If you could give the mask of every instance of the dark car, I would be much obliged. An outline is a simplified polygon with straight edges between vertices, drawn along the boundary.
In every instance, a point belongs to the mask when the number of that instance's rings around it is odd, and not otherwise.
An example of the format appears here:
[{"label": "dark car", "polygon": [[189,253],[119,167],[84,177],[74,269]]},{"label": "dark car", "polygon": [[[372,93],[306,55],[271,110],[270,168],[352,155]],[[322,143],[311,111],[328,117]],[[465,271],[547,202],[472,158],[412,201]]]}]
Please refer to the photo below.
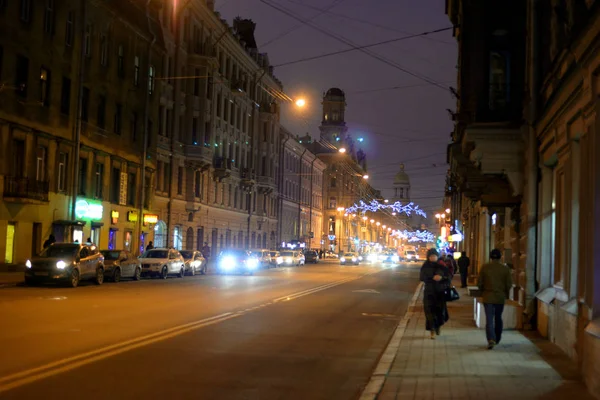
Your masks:
[{"label": "dark car", "polygon": [[304,252],[305,259],[305,263],[313,263],[315,264],[319,262],[319,256],[317,252],[313,250],[309,250]]},{"label": "dark car", "polygon": [[250,251],[238,249],[231,249],[229,250],[223,250],[218,257],[217,266],[217,271],[222,274],[235,273],[247,273],[251,275],[258,269],[259,261],[257,257],[253,255]]},{"label": "dark car", "polygon": [[26,261],[25,282],[28,286],[46,282],[62,282],[66,283],[71,287],[77,287],[81,280],[93,280],[99,285],[104,282],[104,258],[95,245],[88,244],[68,243],[54,243],[47,248],[37,257],[31,259]]},{"label": "dark car", "polygon": [[129,251],[123,250],[101,250],[101,252],[104,257],[104,262],[105,270],[104,272],[105,278],[112,280],[114,282],[119,282],[123,278],[131,278],[135,280],[141,280],[141,264],[138,258],[134,257]]}]

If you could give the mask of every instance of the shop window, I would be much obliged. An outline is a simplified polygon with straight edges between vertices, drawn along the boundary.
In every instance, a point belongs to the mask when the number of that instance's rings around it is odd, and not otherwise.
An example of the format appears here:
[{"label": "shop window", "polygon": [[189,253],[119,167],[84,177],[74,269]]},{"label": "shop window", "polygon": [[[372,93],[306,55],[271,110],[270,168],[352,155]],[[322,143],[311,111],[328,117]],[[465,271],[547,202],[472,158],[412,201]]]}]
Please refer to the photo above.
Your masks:
[{"label": "shop window", "polygon": [[6,244],[5,257],[5,264],[12,264],[14,261],[14,251],[15,229],[15,224],[10,222],[7,226]]},{"label": "shop window", "polygon": [[125,250],[130,252],[131,251],[132,241],[132,232],[130,231],[125,231],[124,240],[124,248]]}]

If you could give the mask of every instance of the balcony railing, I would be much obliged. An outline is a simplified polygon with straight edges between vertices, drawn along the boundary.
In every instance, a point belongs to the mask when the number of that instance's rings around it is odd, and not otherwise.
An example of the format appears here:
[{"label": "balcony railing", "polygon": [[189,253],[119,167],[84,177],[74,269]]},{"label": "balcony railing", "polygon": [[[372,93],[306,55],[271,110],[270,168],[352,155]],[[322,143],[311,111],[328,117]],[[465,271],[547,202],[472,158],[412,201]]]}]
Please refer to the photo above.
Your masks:
[{"label": "balcony railing", "polygon": [[10,198],[29,199],[47,202],[48,200],[49,186],[49,182],[45,181],[38,181],[34,179],[9,176],[4,176],[4,198]]}]

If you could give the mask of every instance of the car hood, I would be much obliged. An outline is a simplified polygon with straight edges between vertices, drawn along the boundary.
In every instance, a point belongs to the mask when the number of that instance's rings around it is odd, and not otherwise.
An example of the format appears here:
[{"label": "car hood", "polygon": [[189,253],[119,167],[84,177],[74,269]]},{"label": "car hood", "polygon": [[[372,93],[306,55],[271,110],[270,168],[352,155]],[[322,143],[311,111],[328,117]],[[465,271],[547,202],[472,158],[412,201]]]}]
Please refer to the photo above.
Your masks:
[{"label": "car hood", "polygon": [[34,265],[39,264],[37,265],[42,265],[54,263],[54,264],[59,261],[71,262],[75,260],[75,257],[35,257],[31,259],[31,263]]},{"label": "car hood", "polygon": [[140,262],[146,264],[151,264],[164,263],[169,261],[169,259],[167,258],[139,258]]}]

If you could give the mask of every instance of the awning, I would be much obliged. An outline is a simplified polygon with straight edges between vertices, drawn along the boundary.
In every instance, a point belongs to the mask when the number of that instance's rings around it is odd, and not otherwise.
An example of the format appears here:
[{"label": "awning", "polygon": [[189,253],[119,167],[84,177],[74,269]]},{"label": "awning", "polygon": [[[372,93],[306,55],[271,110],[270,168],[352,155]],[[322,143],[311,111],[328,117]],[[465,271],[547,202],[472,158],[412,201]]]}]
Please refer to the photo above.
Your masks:
[{"label": "awning", "polygon": [[98,228],[104,226],[104,223],[102,222],[92,222],[91,225],[92,228]]},{"label": "awning", "polygon": [[70,220],[56,220],[52,222],[54,225],[73,226],[78,226],[82,227],[86,225],[86,222],[84,221]]}]

